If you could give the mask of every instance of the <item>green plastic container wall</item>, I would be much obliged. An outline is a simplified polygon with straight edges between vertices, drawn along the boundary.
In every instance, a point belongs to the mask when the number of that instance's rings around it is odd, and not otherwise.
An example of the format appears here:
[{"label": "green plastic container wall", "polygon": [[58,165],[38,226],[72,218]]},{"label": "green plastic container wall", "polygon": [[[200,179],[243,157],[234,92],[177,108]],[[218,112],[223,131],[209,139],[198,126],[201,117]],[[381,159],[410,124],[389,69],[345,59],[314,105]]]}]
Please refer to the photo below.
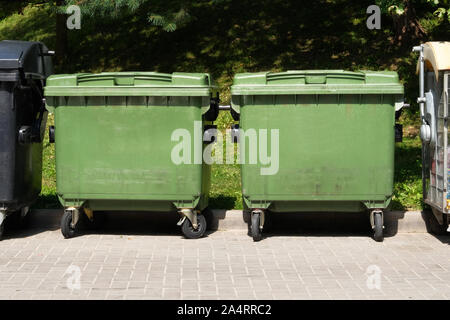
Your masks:
[{"label": "green plastic container wall", "polygon": [[[125,210],[170,211],[188,209],[190,221],[196,223],[192,216],[192,210],[202,210],[207,207],[210,178],[210,167],[201,161],[203,129],[211,119],[211,108],[217,106],[210,102],[218,98],[218,92],[208,74],[177,73],[167,74],[148,72],[115,73],[56,75],[49,78],[45,90],[47,109],[55,115],[55,127],[54,131],[56,154],[57,194],[64,208],[84,209],[90,219],[93,211],[102,210]],[[174,147],[177,143],[171,137],[179,128],[191,136],[190,151],[192,160],[177,165],[171,158]]]},{"label": "green plastic container wall", "polygon": [[[390,202],[393,192],[395,111],[403,105],[403,88],[395,72],[350,72],[339,70],[321,71],[292,71],[277,73],[271,72],[236,74],[232,88],[232,108],[240,116],[240,152],[246,158],[241,167],[243,200],[245,208],[251,211],[293,212],[310,211],[361,212],[367,209],[385,209]],[[258,159],[257,163],[250,163],[251,130],[256,132],[261,143],[261,130],[267,130],[268,155],[272,149],[271,130],[278,130],[278,169],[275,174],[261,174],[261,168],[269,167]]]}]

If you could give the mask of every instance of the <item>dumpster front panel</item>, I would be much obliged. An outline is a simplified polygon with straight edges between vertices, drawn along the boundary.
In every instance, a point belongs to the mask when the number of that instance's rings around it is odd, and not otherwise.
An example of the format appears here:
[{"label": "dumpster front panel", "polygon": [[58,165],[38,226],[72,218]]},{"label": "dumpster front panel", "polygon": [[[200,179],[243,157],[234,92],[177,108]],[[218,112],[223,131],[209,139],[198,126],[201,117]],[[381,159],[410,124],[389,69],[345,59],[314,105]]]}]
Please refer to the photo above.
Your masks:
[{"label": "dumpster front panel", "polygon": [[[133,195],[198,195],[200,191],[201,165],[176,165],[171,160],[171,152],[174,145],[171,141],[171,133],[180,128],[185,128],[193,135],[193,122],[201,118],[201,109],[185,107],[136,107],[130,106],[126,108],[116,107],[90,107],[68,106],[63,108],[56,108],[55,118],[56,128],[56,141],[57,181],[58,193],[66,195],[92,195],[127,198]],[[192,145],[191,154],[194,150]]]},{"label": "dumpster front panel", "polygon": [[15,172],[16,140],[16,114],[13,108],[13,94],[15,83],[11,82],[0,82],[0,180],[2,183],[0,187],[0,202],[5,203],[14,201]]},{"label": "dumpster front panel", "polygon": [[40,42],[13,41],[5,40],[0,42],[0,179],[1,183],[0,190],[0,207],[3,211],[10,212],[18,210],[25,206],[29,206],[37,197],[41,191],[42,169],[42,135],[46,122],[47,115],[43,101],[43,92],[42,88],[48,75],[52,72],[51,58],[47,55],[48,49]]},{"label": "dumpster front panel", "polygon": [[[394,149],[394,111],[392,97],[387,96],[381,105],[377,96],[364,96],[361,104],[357,102],[358,97],[350,96],[340,97],[342,105],[337,105],[338,95],[334,96],[325,96],[326,101],[321,101],[323,96],[319,96],[320,107],[308,104],[277,106],[247,105],[241,106],[241,127],[244,131],[252,128],[258,132],[265,129],[269,132],[274,129],[279,131],[279,171],[273,175],[261,175],[261,165],[243,164],[242,169],[242,179],[244,187],[244,195],[250,194],[254,197],[269,195],[321,198],[331,196],[354,196],[351,200],[390,196],[392,192]],[[251,149],[248,142],[242,154],[248,155]],[[305,101],[316,97],[302,96],[300,100]],[[336,100],[335,104],[329,103],[330,99]],[[270,143],[266,149],[271,150]]]},{"label": "dumpster front panel", "polygon": [[[362,85],[359,89],[352,88],[351,83],[361,84],[361,75],[353,73],[344,91],[353,93],[340,94],[338,88],[331,90],[326,84],[326,77],[317,76],[318,71],[313,77],[307,74],[302,80],[323,86],[323,94],[308,94],[313,90],[306,84],[295,86],[295,77],[272,77],[278,81],[288,81],[291,86],[290,91],[296,90],[298,94],[287,94],[286,88],[279,87],[275,89],[269,85],[261,85],[253,95],[242,95],[234,101],[239,103],[241,133],[240,138],[240,150],[245,162],[241,165],[243,196],[248,206],[255,208],[268,208],[274,211],[326,211],[330,210],[343,211],[361,211],[366,206],[384,207],[388,204],[392,195],[394,166],[394,145],[395,105],[401,97],[397,94],[366,94]],[[272,147],[273,141],[270,131],[277,130],[279,136],[278,169],[276,173],[263,175],[261,169],[275,164],[261,164],[259,157],[257,164],[252,164],[249,155],[251,151],[251,134],[246,134],[247,130],[256,131],[258,142],[266,129],[268,144],[265,153],[274,157],[269,153],[277,149]],[[240,87],[236,91],[252,92]],[[260,157],[262,149],[264,145],[258,144]],[[341,81],[346,77],[336,78]],[[368,92],[374,92],[372,87]],[[369,82],[363,77],[365,83]]]},{"label": "dumpster front panel", "polygon": [[[72,96],[71,87],[65,88],[67,96],[48,96],[48,108],[55,112],[56,167],[57,175],[57,191],[64,205],[76,200],[94,209],[165,210],[186,206],[204,208],[209,186],[210,167],[201,162],[203,126],[202,116],[210,102],[210,93],[206,96],[188,96],[190,89],[184,89],[185,96],[151,95],[155,92],[162,94],[172,89],[162,85],[157,88],[139,88],[147,92],[147,96],[101,96],[102,88],[97,88],[97,96]],[[179,133],[187,137],[189,158],[189,162],[179,164],[171,155],[180,156],[175,146],[180,144]],[[122,84],[129,86],[130,82],[122,79]],[[54,92],[60,88],[49,88],[48,92]],[[118,88],[126,93],[124,87]],[[134,87],[129,87],[135,94]],[[94,75],[91,80],[96,83]],[[196,157],[200,162],[194,162]]]},{"label": "dumpster front panel", "polygon": [[0,180],[3,184],[0,188],[0,202],[4,203],[9,210],[15,210],[20,209],[20,206],[29,205],[39,194],[41,189],[42,171],[42,151],[43,147],[41,142],[32,141],[20,142],[18,137],[20,129],[26,127],[32,127],[38,112],[32,109],[37,109],[40,103],[33,94],[29,90],[17,87],[14,82],[5,82],[0,85]]}]

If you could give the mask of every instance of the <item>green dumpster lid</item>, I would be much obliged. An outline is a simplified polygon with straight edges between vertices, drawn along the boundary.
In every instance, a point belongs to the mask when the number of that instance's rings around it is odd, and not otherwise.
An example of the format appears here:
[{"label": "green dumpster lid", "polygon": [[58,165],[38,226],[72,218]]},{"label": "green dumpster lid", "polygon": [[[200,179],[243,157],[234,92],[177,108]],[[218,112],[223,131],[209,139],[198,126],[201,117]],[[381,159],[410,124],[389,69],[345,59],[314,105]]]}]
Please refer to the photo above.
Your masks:
[{"label": "green dumpster lid", "polygon": [[76,74],[67,74],[53,75],[47,79],[47,84],[45,88],[45,96],[209,96],[212,89],[217,89],[208,73],[175,73],[169,74],[153,72],[106,72],[95,74],[84,73]]},{"label": "green dumpster lid", "polygon": [[263,95],[286,94],[403,94],[404,91],[403,86],[399,81],[397,72],[387,71],[380,72],[370,71],[361,71],[353,72],[341,70],[293,70],[291,71],[275,73],[271,72],[251,73],[241,73],[235,75],[231,89],[232,95]]}]

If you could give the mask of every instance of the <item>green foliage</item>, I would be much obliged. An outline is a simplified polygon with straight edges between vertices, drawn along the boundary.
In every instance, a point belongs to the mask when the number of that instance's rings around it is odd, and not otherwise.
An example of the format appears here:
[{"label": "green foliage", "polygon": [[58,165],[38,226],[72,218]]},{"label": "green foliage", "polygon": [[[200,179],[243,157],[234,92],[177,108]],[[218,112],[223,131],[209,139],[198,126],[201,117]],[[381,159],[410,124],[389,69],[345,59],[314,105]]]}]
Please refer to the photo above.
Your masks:
[{"label": "green foliage", "polygon": [[436,10],[434,13],[438,18],[442,20],[443,19],[447,16],[448,21],[450,21],[450,8],[446,9],[443,7],[441,7],[437,9]]},{"label": "green foliage", "polygon": [[64,10],[71,5],[78,5],[80,8],[83,15],[91,16],[104,17],[108,16],[115,17],[135,12],[138,8],[150,0],[111,0],[107,1],[101,0],[66,0],[65,2],[66,6],[61,9]]},{"label": "green foliage", "polygon": [[450,1],[448,0],[389,0],[376,0],[375,2],[380,8],[383,12],[398,16],[405,14],[405,9],[408,3],[415,5],[426,5],[425,8],[431,12],[437,17],[441,20],[447,18],[450,22],[450,9],[449,7]]},{"label": "green foliage", "polygon": [[190,16],[185,1],[172,1],[174,0],[164,1],[136,0],[113,0],[109,1],[99,0],[65,0],[65,6],[60,10],[65,11],[68,6],[73,5],[78,5],[85,16],[92,17],[110,18],[115,19],[129,15],[134,14],[141,9],[147,14],[149,22],[156,26],[161,26],[166,32],[172,32],[189,21]]},{"label": "green foliage", "polygon": [[47,7],[50,5],[55,6],[55,1],[30,0],[15,0],[13,1],[0,1],[0,20],[2,20],[9,16],[14,14],[18,14],[23,15],[24,9],[28,9],[37,7],[38,8]]},{"label": "green foliage", "polygon": [[189,13],[186,9],[182,8],[176,12],[167,12],[163,15],[155,13],[150,13],[148,19],[153,25],[160,26],[166,31],[171,32],[175,31],[179,25],[181,25],[189,21],[190,17]]},{"label": "green foliage", "polygon": [[8,17],[0,21],[0,40],[9,39],[13,39],[33,41],[41,41],[50,47],[54,47],[55,39],[55,16],[51,9],[51,4],[45,4],[43,5],[30,5],[20,10],[12,10]]}]

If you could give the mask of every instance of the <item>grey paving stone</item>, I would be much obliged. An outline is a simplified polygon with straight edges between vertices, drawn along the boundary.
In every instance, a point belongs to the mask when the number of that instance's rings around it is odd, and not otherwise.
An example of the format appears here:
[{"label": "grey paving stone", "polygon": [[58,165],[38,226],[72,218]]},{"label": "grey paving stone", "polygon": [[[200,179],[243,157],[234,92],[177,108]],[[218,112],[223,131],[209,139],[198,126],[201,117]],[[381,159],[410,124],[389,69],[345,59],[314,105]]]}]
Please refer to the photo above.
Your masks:
[{"label": "grey paving stone", "polygon": [[[189,300],[206,299],[375,299],[450,299],[450,266],[448,237],[437,238],[425,233],[407,234],[403,232],[388,238],[382,243],[377,243],[365,236],[270,236],[255,244],[244,230],[212,232],[205,238],[194,241],[184,239],[177,234],[169,235],[142,235],[90,234],[67,240],[63,239],[59,230],[49,231],[41,230],[26,238],[6,239],[0,243],[0,299],[185,299]],[[81,290],[71,290],[66,286],[72,274],[65,273],[70,266],[79,266]],[[379,269],[380,289],[370,289],[368,285],[371,265]]]}]

